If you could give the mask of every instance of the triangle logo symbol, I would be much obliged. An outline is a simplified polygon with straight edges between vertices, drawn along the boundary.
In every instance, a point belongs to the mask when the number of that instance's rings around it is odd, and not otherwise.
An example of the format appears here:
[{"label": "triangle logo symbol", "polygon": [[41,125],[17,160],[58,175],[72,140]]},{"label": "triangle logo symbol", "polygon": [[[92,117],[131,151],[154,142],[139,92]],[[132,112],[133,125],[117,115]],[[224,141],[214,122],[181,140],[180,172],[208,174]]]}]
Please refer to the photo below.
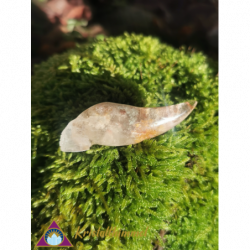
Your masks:
[{"label": "triangle logo symbol", "polygon": [[35,247],[73,247],[73,246],[59,226],[57,224],[54,220],[42,236],[38,242]]}]

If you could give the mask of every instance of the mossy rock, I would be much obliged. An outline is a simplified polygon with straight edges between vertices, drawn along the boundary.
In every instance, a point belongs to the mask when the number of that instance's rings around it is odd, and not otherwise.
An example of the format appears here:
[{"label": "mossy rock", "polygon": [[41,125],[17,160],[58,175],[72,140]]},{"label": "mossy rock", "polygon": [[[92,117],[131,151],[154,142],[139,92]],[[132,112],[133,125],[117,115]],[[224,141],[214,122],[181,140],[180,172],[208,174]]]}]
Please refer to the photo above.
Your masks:
[{"label": "mossy rock", "polygon": [[[184,48],[177,49],[161,43],[156,38],[125,34],[115,38],[99,38],[92,41],[64,54],[51,57],[48,61],[36,66],[32,82],[32,246],[33,248],[53,219],[55,220],[75,247],[71,249],[152,249],[157,245],[162,245],[166,249],[198,249],[218,249],[218,120],[218,83],[216,68],[202,53],[194,53]],[[134,145],[118,147],[101,146],[95,145],[89,151],[78,153],[65,153],[60,151],[59,144],[60,134],[69,121],[75,118],[86,109],[95,104],[106,101],[144,107],[155,107],[180,103],[189,100],[198,100],[198,105],[187,119],[173,129],[160,136]],[[140,231],[148,229],[146,237],[105,237],[86,237],[82,239],[74,237],[79,226],[81,231],[97,229],[105,230],[111,226],[124,231]],[[166,233],[162,239],[160,230]]]}]

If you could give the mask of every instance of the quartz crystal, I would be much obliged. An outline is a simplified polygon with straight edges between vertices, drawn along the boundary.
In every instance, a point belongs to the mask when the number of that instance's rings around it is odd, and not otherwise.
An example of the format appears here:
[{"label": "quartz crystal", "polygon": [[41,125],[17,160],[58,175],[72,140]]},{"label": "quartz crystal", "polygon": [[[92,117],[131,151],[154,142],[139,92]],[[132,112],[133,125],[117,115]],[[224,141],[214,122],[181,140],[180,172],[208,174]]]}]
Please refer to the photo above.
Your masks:
[{"label": "quartz crystal", "polygon": [[61,134],[60,143],[61,150],[65,152],[79,152],[88,150],[94,144],[110,146],[121,146],[139,143],[144,140],[152,138],[164,133],[183,121],[192,111],[195,107],[197,103],[196,101],[190,101],[188,102],[182,103],[170,106],[150,108],[136,107],[128,105],[106,102],[95,105],[82,112],[79,116],[68,124]]}]

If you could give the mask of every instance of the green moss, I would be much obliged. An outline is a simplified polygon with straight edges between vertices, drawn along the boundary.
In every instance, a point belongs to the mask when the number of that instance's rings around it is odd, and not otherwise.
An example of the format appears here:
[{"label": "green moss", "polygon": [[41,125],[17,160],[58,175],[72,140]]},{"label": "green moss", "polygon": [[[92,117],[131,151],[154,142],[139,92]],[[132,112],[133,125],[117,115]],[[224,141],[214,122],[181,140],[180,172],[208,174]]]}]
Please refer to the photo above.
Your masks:
[{"label": "green moss", "polygon": [[[32,79],[32,245],[36,244],[44,231],[53,220],[57,221],[76,249],[152,249],[158,240],[167,249],[218,249],[218,221],[217,217],[218,197],[218,140],[217,136],[218,88],[216,70],[202,53],[191,53],[184,48],[177,50],[160,42],[155,38],[126,34],[116,38],[100,38],[62,55],[56,55],[35,68],[35,73]],[[88,107],[98,103],[107,101],[137,106],[154,107],[179,103],[187,100],[198,100],[198,106],[187,119],[170,131],[153,139],[146,140],[138,144],[124,147],[93,146],[90,151],[78,153],[62,153],[59,148],[59,135],[69,121],[73,119]],[[115,226],[121,230],[132,231],[141,231],[149,227],[146,238],[101,238],[93,237],[82,239],[73,238],[79,225],[81,231]],[[160,229],[166,230],[163,243],[159,234]]]}]

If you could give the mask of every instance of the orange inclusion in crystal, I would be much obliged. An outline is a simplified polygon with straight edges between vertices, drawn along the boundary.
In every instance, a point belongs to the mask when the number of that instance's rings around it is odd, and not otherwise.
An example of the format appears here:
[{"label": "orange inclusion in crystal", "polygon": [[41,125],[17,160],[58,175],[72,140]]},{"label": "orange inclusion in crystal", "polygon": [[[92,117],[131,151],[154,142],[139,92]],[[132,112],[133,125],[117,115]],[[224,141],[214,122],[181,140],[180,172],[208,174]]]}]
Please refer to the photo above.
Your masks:
[{"label": "orange inclusion in crystal", "polygon": [[149,139],[158,135],[157,131],[153,130],[147,130],[142,132],[136,136],[135,143],[138,143],[146,139]]},{"label": "orange inclusion in crystal", "polygon": [[150,128],[150,124],[152,123],[152,120],[144,120],[139,123],[135,124],[136,130],[136,134],[135,143],[138,143],[146,139],[149,139],[158,135],[158,131]]}]

